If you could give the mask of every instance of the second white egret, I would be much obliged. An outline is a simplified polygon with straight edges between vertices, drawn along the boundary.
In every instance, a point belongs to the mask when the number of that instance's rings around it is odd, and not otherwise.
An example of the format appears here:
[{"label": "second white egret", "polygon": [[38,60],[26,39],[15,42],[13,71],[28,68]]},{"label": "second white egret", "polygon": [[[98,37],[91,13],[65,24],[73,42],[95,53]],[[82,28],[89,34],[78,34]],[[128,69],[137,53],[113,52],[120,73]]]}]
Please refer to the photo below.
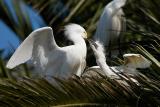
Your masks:
[{"label": "second white egret", "polygon": [[[101,15],[97,25],[96,32],[94,36],[94,39],[99,41],[104,44],[103,45],[107,47],[111,47],[111,46],[115,48],[116,44],[117,46],[120,41],[119,40],[120,37],[119,36],[121,32],[121,31],[125,31],[126,25],[125,18],[121,16],[124,16],[124,11],[123,13],[122,7],[125,5],[126,1],[127,0],[114,0],[112,1],[106,5],[104,9],[102,14]],[[111,53],[117,55],[118,51],[113,53]]]}]

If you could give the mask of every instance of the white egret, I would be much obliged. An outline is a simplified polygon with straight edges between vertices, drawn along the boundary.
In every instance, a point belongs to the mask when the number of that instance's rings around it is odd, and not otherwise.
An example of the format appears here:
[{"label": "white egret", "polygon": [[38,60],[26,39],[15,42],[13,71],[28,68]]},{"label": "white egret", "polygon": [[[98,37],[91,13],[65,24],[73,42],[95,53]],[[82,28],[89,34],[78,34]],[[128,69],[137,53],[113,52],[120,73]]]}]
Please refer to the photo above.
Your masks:
[{"label": "white egret", "polygon": [[37,69],[38,68],[37,72],[40,76],[48,78],[53,77],[51,76],[63,78],[67,78],[74,74],[78,75],[79,76],[84,69],[86,65],[86,45],[84,39],[85,38],[87,38],[87,34],[84,28],[79,25],[75,24],[70,24],[64,27],[66,37],[74,43],[74,45],[72,45],[64,47],[59,47],[56,43],[53,33],[52,28],[48,27],[44,27],[36,30],[31,33],[22,43],[15,52],[10,59],[7,64],[7,68],[11,69],[19,65],[20,64],[24,63],[30,59],[32,60],[35,65]]},{"label": "white egret", "polygon": [[117,78],[119,76],[114,73],[115,72],[125,72],[129,74],[137,75],[138,73],[137,68],[147,68],[151,66],[151,61],[150,61],[144,57],[140,54],[125,54],[123,55],[124,59],[124,63],[123,65],[110,67],[106,64],[106,60],[104,52],[103,45],[101,44],[97,41],[96,42],[92,41],[91,43],[90,41],[90,45],[93,51],[96,58],[96,61],[98,66],[94,66],[87,69],[86,72],[87,74],[88,70],[90,72],[86,75],[97,75],[93,73],[95,72],[93,71],[98,71],[100,73],[109,77],[113,77]]},{"label": "white egret", "polygon": [[136,54],[130,53],[132,54],[125,54],[123,55],[124,61],[124,65],[123,65],[120,67],[122,72],[127,72],[133,74],[137,75],[136,74],[138,73],[136,69],[139,68],[143,69],[146,68],[150,67],[152,63],[151,62],[151,61],[147,59],[143,56],[140,54]]},{"label": "white egret", "polygon": [[117,75],[110,69],[110,68],[106,63],[106,59],[104,51],[104,48],[102,44],[98,41],[95,42],[91,40],[89,40],[89,42],[90,46],[93,51],[96,58],[96,62],[98,66],[94,66],[89,68],[88,70],[94,68],[101,68],[101,70],[103,73],[101,74],[104,74],[108,76],[108,77],[115,76]]},{"label": "white egret", "polygon": [[[126,26],[125,23],[125,18],[121,16],[125,15],[124,14],[122,8],[125,5],[126,1],[127,0],[114,0],[112,1],[106,5],[104,9],[102,14],[101,15],[97,25],[96,32],[94,36],[95,41],[96,40],[99,40],[104,46],[109,47],[111,46],[115,48],[116,44],[117,46],[120,41],[119,40],[120,37],[119,36],[121,31],[125,31]],[[118,53],[118,51],[113,52],[112,54],[117,55]]]}]

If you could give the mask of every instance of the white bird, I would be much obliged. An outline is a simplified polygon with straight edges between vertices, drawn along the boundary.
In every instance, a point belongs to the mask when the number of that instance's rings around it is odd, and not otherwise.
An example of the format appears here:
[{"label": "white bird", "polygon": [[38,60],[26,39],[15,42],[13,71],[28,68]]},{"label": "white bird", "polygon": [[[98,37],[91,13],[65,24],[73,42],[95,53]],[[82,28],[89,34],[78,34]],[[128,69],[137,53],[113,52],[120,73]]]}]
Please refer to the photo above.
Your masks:
[{"label": "white bird", "polygon": [[[126,0],[114,0],[112,1],[106,5],[104,9],[102,14],[101,15],[97,25],[96,32],[94,36],[94,40],[97,40],[101,42],[104,46],[108,47],[113,46],[115,48],[116,44],[117,46],[120,41],[119,40],[119,36],[121,32],[121,31],[125,31],[126,27],[125,22],[125,18],[121,16],[125,15],[124,14],[124,13],[122,9],[123,5],[124,6],[126,2]],[[116,55],[118,54],[118,50],[117,52],[112,53]]]},{"label": "white bird", "polygon": [[125,54],[123,55],[124,61],[124,65],[123,65],[120,67],[122,72],[127,72],[135,75],[139,72],[137,72],[137,68],[145,69],[146,68],[150,67],[152,63],[151,62],[151,61],[147,59],[143,56],[140,54],[135,54],[131,53],[129,54]]},{"label": "white bird", "polygon": [[64,47],[59,47],[56,43],[55,39],[54,38],[53,32],[51,27],[46,27],[40,28],[34,31],[25,39],[12,56],[8,62],[6,67],[10,69],[11,69],[31,59],[36,67],[37,68],[38,68],[37,72],[40,76],[48,78],[54,76],[54,77],[67,78],[75,74],[79,76],[84,69],[86,65],[86,45],[84,39],[85,38],[87,38],[87,34],[84,28],[79,25],[75,24],[70,24],[64,27],[66,37],[74,43],[74,45],[72,45]]},{"label": "white bird", "polygon": [[150,67],[152,63],[147,59],[140,54],[125,54],[123,55],[124,59],[124,63],[123,65],[110,67],[106,64],[106,60],[104,51],[103,46],[99,41],[94,42],[95,41],[89,42],[92,49],[96,58],[96,61],[98,66],[95,66],[88,68],[84,74],[88,72],[90,72],[86,75],[97,75],[93,73],[95,72],[93,71],[98,71],[100,73],[109,77],[113,77],[116,78],[119,76],[114,73],[116,72],[125,72],[129,74],[137,75],[138,73],[137,68],[146,68]]},{"label": "white bird", "polygon": [[89,40],[89,42],[90,46],[93,51],[94,54],[96,58],[96,62],[98,66],[94,66],[89,68],[88,70],[90,70],[94,68],[99,68],[102,70],[100,71],[104,73],[101,74],[104,74],[108,76],[109,77],[116,76],[116,75],[110,68],[106,63],[106,59],[103,45],[98,41],[95,41],[95,42],[91,40]]}]

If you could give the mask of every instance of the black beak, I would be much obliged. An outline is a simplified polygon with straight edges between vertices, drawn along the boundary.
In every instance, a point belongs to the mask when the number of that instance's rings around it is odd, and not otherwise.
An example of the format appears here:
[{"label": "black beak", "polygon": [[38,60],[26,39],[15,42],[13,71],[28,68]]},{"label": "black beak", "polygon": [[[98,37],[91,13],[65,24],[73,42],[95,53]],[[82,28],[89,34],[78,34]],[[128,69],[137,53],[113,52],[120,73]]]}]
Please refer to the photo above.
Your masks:
[{"label": "black beak", "polygon": [[95,41],[91,39],[87,39],[90,45],[94,45],[97,50],[98,46],[95,42]]}]

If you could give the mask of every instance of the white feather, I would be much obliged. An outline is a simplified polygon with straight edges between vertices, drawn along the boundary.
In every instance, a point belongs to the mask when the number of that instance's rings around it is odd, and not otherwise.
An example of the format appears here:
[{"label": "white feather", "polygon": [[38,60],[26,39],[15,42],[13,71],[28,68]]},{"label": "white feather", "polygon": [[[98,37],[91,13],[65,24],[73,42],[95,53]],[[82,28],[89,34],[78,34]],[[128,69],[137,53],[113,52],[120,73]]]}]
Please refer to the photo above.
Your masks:
[{"label": "white feather", "polygon": [[69,40],[73,41],[74,45],[63,47],[58,47],[56,43],[54,38],[52,28],[48,27],[41,28],[32,32],[22,43],[15,52],[10,59],[7,64],[7,68],[8,68],[12,69],[20,64],[24,63],[30,59],[35,63],[36,68],[39,68],[38,73],[39,74],[44,77],[48,78],[52,76],[63,78],[67,78],[74,74],[77,74],[77,72],[81,72],[83,71],[85,67],[86,49],[86,45],[84,40],[83,37],[86,37],[86,30],[79,25],[75,24],[70,24],[65,27],[65,33]]},{"label": "white feather", "polygon": [[[106,75],[109,77],[116,76],[118,76],[113,72],[112,71],[106,63],[106,59],[104,51],[104,49],[103,45],[98,41],[97,40],[94,44],[94,40],[93,42],[89,42],[92,49],[96,58],[97,65],[100,67],[105,74]],[[97,68],[97,66],[93,66],[95,67],[91,67],[93,68]]]},{"label": "white feather", "polygon": [[30,59],[33,57],[31,56],[37,56],[38,58],[38,52],[36,51],[41,51],[37,49],[42,46],[45,51],[45,52],[49,52],[52,48],[56,48],[57,46],[54,40],[54,35],[53,37],[52,29],[49,27],[44,27],[42,28],[41,28],[32,32],[21,44],[16,50],[15,52],[10,59],[7,64],[7,68],[10,68],[11,69],[15,67],[20,64],[24,63]]},{"label": "white feather", "polygon": [[106,5],[104,9],[102,14],[101,15],[97,25],[96,34],[95,32],[94,39],[97,40],[98,40],[106,46],[108,47],[110,42],[114,47],[117,43],[118,45],[118,39],[121,31],[124,30],[125,30],[125,20],[122,20],[122,16],[124,15],[122,8],[125,5],[126,1],[127,0],[114,0],[112,1]]},{"label": "white feather", "polygon": [[[125,54],[123,55],[124,59],[124,65],[126,68],[130,68],[135,69],[140,68],[144,69],[142,68],[147,68],[151,66],[152,62],[151,64],[151,61],[150,61],[140,54]],[[131,71],[130,69],[128,72]]]},{"label": "white feather", "polygon": [[[131,73],[129,74],[137,75],[138,73],[137,68],[146,68],[150,67],[152,63],[147,59],[140,54],[125,54],[123,55],[124,59],[124,64],[120,66],[116,66],[110,67],[106,64],[106,59],[103,46],[99,41],[96,41],[95,44],[93,40],[92,42],[89,42],[92,49],[96,58],[96,61],[98,66],[94,66],[87,69],[87,71],[99,71],[97,72],[101,71],[101,73],[109,77],[119,77],[114,73],[115,72],[122,72]],[[112,71],[112,70],[115,71],[113,72]],[[94,70],[95,69],[97,70]]]}]

